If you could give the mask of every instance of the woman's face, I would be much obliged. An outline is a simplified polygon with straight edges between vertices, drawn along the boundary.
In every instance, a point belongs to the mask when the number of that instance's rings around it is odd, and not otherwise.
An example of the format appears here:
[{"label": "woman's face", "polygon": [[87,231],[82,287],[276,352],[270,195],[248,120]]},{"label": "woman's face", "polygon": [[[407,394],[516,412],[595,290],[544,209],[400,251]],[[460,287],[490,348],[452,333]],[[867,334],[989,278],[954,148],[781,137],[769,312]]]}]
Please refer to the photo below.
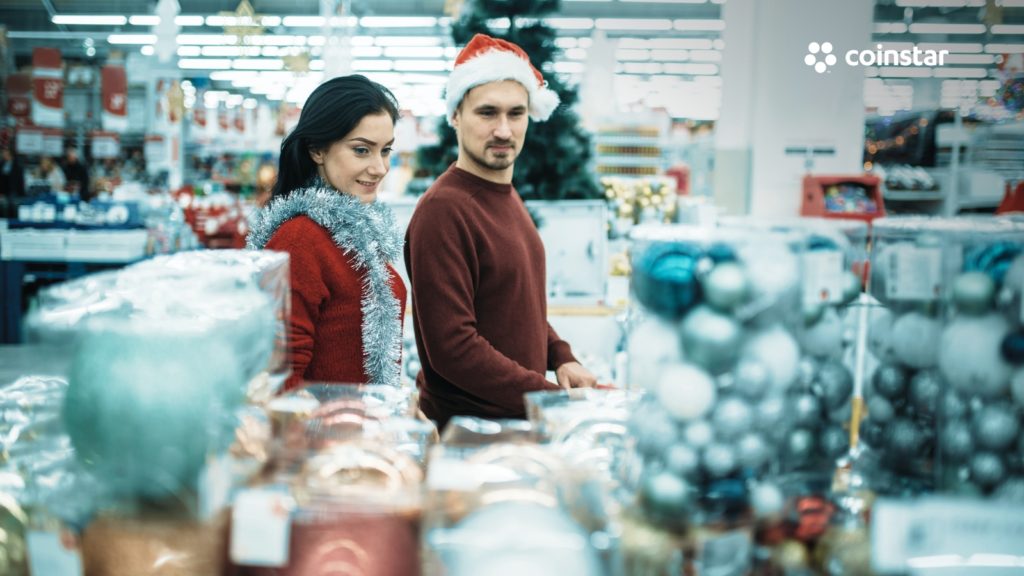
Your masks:
[{"label": "woman's face", "polygon": [[391,116],[384,112],[365,116],[351,132],[325,149],[310,152],[312,158],[317,165],[320,176],[338,190],[355,196],[365,203],[375,201],[382,180],[389,170],[391,147],[394,141],[394,126]]}]

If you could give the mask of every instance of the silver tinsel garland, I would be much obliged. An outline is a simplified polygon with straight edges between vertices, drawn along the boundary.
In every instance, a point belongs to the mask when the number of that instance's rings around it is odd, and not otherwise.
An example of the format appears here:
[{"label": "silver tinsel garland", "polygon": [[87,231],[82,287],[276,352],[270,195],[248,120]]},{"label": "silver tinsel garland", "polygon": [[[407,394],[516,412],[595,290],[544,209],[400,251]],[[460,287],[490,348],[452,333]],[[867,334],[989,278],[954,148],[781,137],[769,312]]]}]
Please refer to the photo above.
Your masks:
[{"label": "silver tinsel garland", "polygon": [[364,204],[354,196],[339,192],[318,177],[306,187],[292,191],[287,197],[275,199],[255,215],[247,242],[249,249],[263,249],[281,225],[294,217],[305,215],[330,232],[335,244],[347,255],[351,256],[356,270],[363,273],[361,309],[363,313],[362,332],[364,357],[363,364],[371,384],[398,386],[400,382],[400,361],[402,345],[402,324],[400,304],[392,292],[387,264],[396,261],[402,251],[403,239],[390,207],[379,201]]}]

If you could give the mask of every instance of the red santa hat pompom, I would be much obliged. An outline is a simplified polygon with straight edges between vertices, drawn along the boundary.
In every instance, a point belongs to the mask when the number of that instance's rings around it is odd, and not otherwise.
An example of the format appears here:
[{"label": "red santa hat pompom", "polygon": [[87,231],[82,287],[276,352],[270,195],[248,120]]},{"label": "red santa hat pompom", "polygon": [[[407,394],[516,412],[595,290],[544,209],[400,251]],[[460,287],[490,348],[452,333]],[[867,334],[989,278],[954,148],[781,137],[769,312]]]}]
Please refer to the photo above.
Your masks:
[{"label": "red santa hat pompom", "polygon": [[529,116],[536,121],[544,121],[548,119],[559,104],[559,98],[556,92],[547,87],[547,83],[540,72],[530,63],[528,55],[516,44],[482,34],[476,34],[457,56],[453,70],[448,79],[446,90],[447,115],[449,123],[466,93],[474,87],[495,81],[510,80],[517,81],[526,88],[529,96]]}]

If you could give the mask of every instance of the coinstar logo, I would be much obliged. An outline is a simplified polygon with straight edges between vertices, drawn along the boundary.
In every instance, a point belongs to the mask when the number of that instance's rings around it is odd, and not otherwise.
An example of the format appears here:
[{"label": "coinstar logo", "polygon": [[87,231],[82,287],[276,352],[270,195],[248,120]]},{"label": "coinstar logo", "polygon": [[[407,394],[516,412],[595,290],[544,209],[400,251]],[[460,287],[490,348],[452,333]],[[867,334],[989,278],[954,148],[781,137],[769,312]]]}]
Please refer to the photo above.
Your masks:
[{"label": "coinstar logo", "polygon": [[[843,60],[848,66],[891,66],[898,67],[943,66],[945,56],[949,54],[949,50],[942,50],[922,49],[915,45],[909,49],[885,49],[882,44],[877,44],[875,50],[866,49],[862,50],[850,50],[845,53]],[[808,46],[808,52],[804,59],[805,64],[813,68],[819,74],[827,72],[830,67],[837,65],[838,59],[834,52],[834,46],[829,42],[811,42]]]}]

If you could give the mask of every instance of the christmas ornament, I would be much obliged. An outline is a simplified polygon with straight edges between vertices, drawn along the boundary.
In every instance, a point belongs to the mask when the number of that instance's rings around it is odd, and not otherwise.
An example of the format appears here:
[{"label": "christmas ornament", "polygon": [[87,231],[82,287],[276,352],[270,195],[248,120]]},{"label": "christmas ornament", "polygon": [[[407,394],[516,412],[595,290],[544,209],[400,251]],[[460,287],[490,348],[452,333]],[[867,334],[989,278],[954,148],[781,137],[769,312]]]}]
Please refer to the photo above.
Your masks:
[{"label": "christmas ornament", "polygon": [[777,429],[783,422],[786,415],[786,402],[783,396],[779,395],[772,395],[767,397],[758,404],[755,413],[756,425],[759,430],[766,431],[772,431]]},{"label": "christmas ornament", "polygon": [[849,448],[849,433],[840,427],[834,426],[828,426],[822,433],[820,439],[820,444],[823,452],[829,459],[835,459],[846,453]]},{"label": "christmas ornament", "polygon": [[1024,332],[1017,331],[1006,335],[1003,340],[1000,346],[1000,350],[1004,359],[1008,362],[1015,365],[1024,364]]},{"label": "christmas ornament", "polygon": [[919,455],[918,454],[925,441],[925,436],[922,430],[915,424],[911,421],[903,418],[895,418],[888,426],[885,433],[889,450],[898,458],[906,458]]},{"label": "christmas ornament", "polygon": [[778,242],[770,242],[758,243],[750,242],[739,248],[739,259],[743,262],[751,290],[751,301],[765,307],[771,307],[786,300],[798,290],[800,282],[800,261],[788,246]]},{"label": "christmas ornament", "polygon": [[809,460],[813,454],[815,447],[815,442],[814,435],[810,430],[799,428],[791,431],[787,436],[784,448],[786,455],[792,463],[801,463]]},{"label": "christmas ornament", "polygon": [[728,312],[745,302],[750,289],[749,283],[744,268],[733,262],[725,262],[717,265],[702,280],[704,298],[714,307],[724,312]]},{"label": "christmas ornament", "polygon": [[990,277],[994,284],[1002,284],[1007,273],[1015,260],[1021,253],[1022,246],[1013,242],[998,242],[967,250],[964,259],[964,270],[981,272]]},{"label": "christmas ornament", "polygon": [[816,391],[823,401],[827,410],[833,410],[840,407],[849,400],[853,390],[853,376],[843,363],[835,359],[824,362],[818,371]]},{"label": "christmas ornament", "polygon": [[868,348],[879,362],[890,363],[896,361],[896,358],[892,343],[892,328],[894,316],[887,308],[874,308],[869,313],[871,317],[868,333]]},{"label": "christmas ornament", "polygon": [[974,442],[970,427],[965,421],[955,420],[945,425],[940,435],[940,447],[944,455],[956,462],[965,462],[974,450]]},{"label": "christmas ornament", "polygon": [[1024,369],[1018,369],[1012,374],[1011,385],[1011,393],[1014,400],[1019,408],[1024,408]]},{"label": "christmas ornament", "polygon": [[765,464],[770,456],[770,452],[769,447],[761,435],[750,433],[741,437],[737,443],[736,448],[736,453],[739,464],[741,467],[752,470],[758,470]]},{"label": "christmas ornament", "polygon": [[728,397],[719,401],[712,414],[712,423],[715,429],[716,437],[725,440],[731,440],[737,438],[751,429],[753,422],[753,416],[751,408],[746,402],[736,397]]},{"label": "christmas ornament", "polygon": [[847,270],[844,275],[842,298],[839,304],[842,306],[848,306],[857,300],[862,290],[863,284],[860,276]]},{"label": "christmas ornament", "polygon": [[800,360],[800,352],[798,344],[789,332],[779,324],[752,334],[743,349],[742,358],[760,363],[766,367],[770,376],[771,389],[778,392],[784,391],[795,381],[798,374],[798,364]]},{"label": "christmas ornament", "polygon": [[806,353],[819,358],[840,356],[842,352],[843,338],[843,326],[835,309],[829,308],[824,313],[820,320],[803,331],[800,338],[801,347]]},{"label": "christmas ornament", "polygon": [[976,414],[972,421],[972,427],[974,434],[974,438],[980,448],[998,452],[1007,449],[1015,442],[1020,430],[1020,423],[1014,410],[1007,406],[1000,404],[994,404],[985,407]]},{"label": "christmas ornament", "polygon": [[699,453],[688,445],[680,443],[676,443],[669,448],[665,453],[665,466],[666,470],[678,476],[685,478],[697,471],[700,462]]},{"label": "christmas ornament", "polygon": [[678,332],[670,323],[655,317],[649,317],[644,319],[633,328],[628,337],[629,378],[632,384],[653,391],[657,386],[663,365],[682,362],[681,344]]},{"label": "christmas ornament", "polygon": [[719,242],[716,242],[707,249],[707,255],[717,264],[729,262],[735,262],[737,259],[737,255],[735,250],[727,244]]},{"label": "christmas ornament", "polygon": [[700,286],[697,279],[697,263],[704,256],[698,248],[680,243],[660,243],[649,246],[636,260],[632,277],[633,292],[641,303],[654,312],[664,317],[676,319],[681,317],[701,299]]},{"label": "christmas ornament", "polygon": [[853,404],[852,397],[850,397],[839,407],[828,412],[828,420],[833,423],[840,424],[847,424],[851,421]]},{"label": "christmas ornament", "polygon": [[186,325],[166,322],[157,329],[147,326],[94,324],[80,342],[70,369],[63,418],[78,459],[92,468],[95,475],[115,491],[133,495],[165,497],[194,487],[207,454],[229,439],[226,415],[242,404],[245,384],[230,342]]},{"label": "christmas ornament", "polygon": [[738,393],[751,400],[756,400],[760,398],[765,394],[769,387],[770,381],[770,375],[765,365],[755,360],[747,359],[739,362],[735,371],[734,387]]},{"label": "christmas ornament", "polygon": [[[803,357],[798,365],[797,390],[802,391],[810,391],[815,381],[818,371],[818,364],[813,358],[807,357]],[[791,386],[790,390],[794,390]]]},{"label": "christmas ornament", "polygon": [[639,407],[630,420],[630,429],[636,441],[637,450],[643,455],[661,455],[678,440],[678,428],[674,420],[663,410],[652,404]]},{"label": "christmas ornament", "polygon": [[999,350],[1001,342],[1010,327],[1002,316],[994,313],[980,317],[961,316],[954,319],[941,333],[939,364],[942,375],[953,388],[965,394],[976,394],[984,398],[993,398],[1005,393],[1008,388],[1013,369],[1002,357]]},{"label": "christmas ornament", "polygon": [[700,368],[689,364],[672,364],[664,368],[658,385],[657,394],[662,406],[671,416],[680,421],[688,421],[698,419],[708,412],[716,399],[716,387],[712,378]]},{"label": "christmas ornament", "polygon": [[868,416],[875,422],[884,424],[892,420],[895,415],[895,411],[891,403],[884,397],[880,395],[875,395],[868,399],[866,404]]},{"label": "christmas ornament", "polygon": [[872,387],[875,392],[884,397],[890,400],[900,399],[903,396],[908,385],[908,376],[905,370],[897,364],[885,364],[878,367],[875,372],[872,379]]},{"label": "christmas ornament", "polygon": [[755,485],[752,489],[750,494],[752,507],[757,518],[761,519],[774,518],[781,514],[785,506],[786,499],[782,491],[777,484],[766,482],[762,482]]},{"label": "christmas ornament", "polygon": [[943,397],[942,403],[943,417],[947,419],[956,419],[964,417],[968,410],[968,404],[956,391],[948,390]]},{"label": "christmas ornament", "polygon": [[990,489],[1002,482],[1006,474],[1006,469],[1001,459],[998,455],[987,452],[978,452],[970,459],[970,471],[971,479],[983,488]]},{"label": "christmas ornament", "polygon": [[[598,574],[601,566],[594,550],[588,543],[588,534],[570,517],[560,509],[524,501],[506,501],[488,505],[474,511],[461,521],[450,536],[455,541],[468,543],[462,546],[447,546],[444,555],[446,573],[456,576],[491,574],[498,576],[511,576],[515,574],[528,574],[542,576],[564,576],[568,574]],[[490,546],[487,542],[502,542],[501,546]],[[528,531],[522,530],[521,526],[530,526]]]},{"label": "christmas ornament", "polygon": [[704,448],[714,440],[714,430],[710,423],[704,420],[700,420],[691,423],[686,426],[683,432],[683,438],[690,446],[696,449]]},{"label": "christmas ornament", "polygon": [[999,500],[1017,503],[1018,504],[1024,504],[1024,478],[1018,477],[1007,480],[994,492],[994,497]]},{"label": "christmas ornament", "polygon": [[801,426],[809,428],[815,428],[821,421],[822,409],[819,399],[812,394],[803,393],[789,399],[789,417],[797,426]]},{"label": "christmas ornament", "polygon": [[662,522],[674,524],[685,522],[685,518],[692,506],[694,495],[693,489],[688,482],[676,475],[666,472],[659,472],[648,475],[644,480],[641,487],[640,496],[642,504],[651,517]]},{"label": "christmas ornament", "polygon": [[806,326],[811,326],[820,321],[824,314],[827,307],[825,303],[820,301],[809,301],[805,300],[802,307],[804,324]]},{"label": "christmas ornament", "polygon": [[995,283],[989,275],[983,272],[967,272],[960,275],[953,281],[952,292],[953,302],[959,312],[974,315],[981,315],[990,311],[995,295]]},{"label": "christmas ornament", "polygon": [[925,315],[919,312],[909,312],[894,320],[892,328],[891,339],[894,354],[899,361],[910,367],[918,369],[930,368],[936,364],[938,352],[938,345],[941,326],[938,320]]},{"label": "christmas ornament", "polygon": [[886,429],[886,424],[877,422],[872,419],[867,419],[862,422],[860,430],[860,437],[870,446],[876,448],[881,448],[884,444]]},{"label": "christmas ornament", "polygon": [[935,370],[921,370],[911,378],[909,388],[909,398],[910,404],[918,415],[934,416],[937,408],[942,386],[939,376]]},{"label": "christmas ornament", "polygon": [[796,540],[787,540],[782,544],[772,549],[772,556],[774,563],[781,567],[786,574],[792,573],[798,574],[806,570],[809,562],[809,556],[806,547],[803,543]]},{"label": "christmas ornament", "polygon": [[702,455],[702,463],[705,470],[713,477],[723,477],[731,473],[737,467],[737,461],[735,452],[731,446],[721,443],[712,443],[705,448]]},{"label": "christmas ornament", "polygon": [[711,307],[702,305],[693,309],[684,319],[681,330],[684,354],[687,360],[704,368],[713,374],[719,374],[732,368],[738,356],[742,333],[739,325],[732,317],[718,313]]}]

